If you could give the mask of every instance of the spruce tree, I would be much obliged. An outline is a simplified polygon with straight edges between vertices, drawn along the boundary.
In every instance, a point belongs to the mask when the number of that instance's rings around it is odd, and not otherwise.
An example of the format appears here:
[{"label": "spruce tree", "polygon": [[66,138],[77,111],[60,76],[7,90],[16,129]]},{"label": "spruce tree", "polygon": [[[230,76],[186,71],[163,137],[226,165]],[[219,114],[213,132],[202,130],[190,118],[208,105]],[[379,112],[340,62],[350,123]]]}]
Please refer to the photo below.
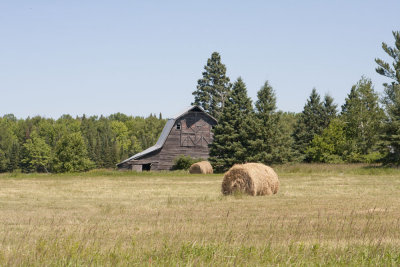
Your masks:
[{"label": "spruce tree", "polygon": [[16,170],[19,168],[20,154],[20,147],[18,142],[16,139],[12,142],[8,156],[9,160],[9,161],[7,165],[7,171],[11,172]]},{"label": "spruce tree", "polygon": [[386,150],[387,153],[386,162],[391,164],[400,165],[400,31],[394,31],[393,35],[395,39],[395,47],[389,47],[386,43],[382,43],[383,50],[391,57],[393,61],[392,65],[380,59],[374,59],[379,66],[375,69],[378,73],[391,79],[391,83],[384,83],[385,93],[383,100],[386,110],[387,118],[384,129],[384,134],[382,140],[383,146]]},{"label": "spruce tree", "polygon": [[210,161],[217,172],[225,171],[236,163],[244,163],[253,155],[250,148],[250,144],[254,135],[255,124],[254,121],[254,113],[251,100],[247,95],[247,91],[246,86],[242,79],[238,77],[238,80],[234,83],[233,88],[225,104],[225,107],[222,111],[218,124],[214,129],[214,140],[210,147]]},{"label": "spruce tree", "polygon": [[91,116],[93,117],[86,118],[85,114],[81,119],[80,131],[85,141],[86,146],[89,158],[94,162],[97,162],[97,157],[95,149],[96,140],[97,132],[97,128],[96,121],[97,117]]},{"label": "spruce tree", "polygon": [[7,160],[6,155],[4,151],[0,148],[0,173],[3,172],[5,172],[7,168],[8,158]]},{"label": "spruce tree", "polygon": [[269,84],[267,80],[262,88],[257,92],[258,99],[255,104],[256,114],[255,140],[252,143],[252,153],[254,153],[254,157],[250,160],[266,164],[279,163],[283,163],[291,160],[293,152],[292,151],[292,139],[290,135],[291,134],[281,121],[282,113],[276,111],[276,97],[273,89]]},{"label": "spruce tree", "polygon": [[221,63],[221,56],[215,51],[207,61],[207,65],[203,68],[206,70],[202,73],[202,79],[199,79],[198,82],[197,89],[192,93],[195,98],[194,102],[192,104],[198,105],[211,115],[218,119],[224,107],[227,96],[231,87],[230,81],[226,74],[226,69],[225,65]]},{"label": "spruce tree", "polygon": [[333,120],[337,115],[337,106],[334,102],[334,100],[329,94],[325,95],[323,105],[323,110],[322,117],[325,123],[324,124],[324,129],[328,127],[332,119]]},{"label": "spruce tree", "polygon": [[321,134],[323,130],[325,125],[324,116],[324,107],[322,102],[321,104],[320,96],[314,88],[301,114],[300,115],[295,127],[295,130],[293,135],[294,141],[294,149],[301,155],[300,158],[304,159],[309,162],[310,159],[305,158],[305,153],[309,145],[313,139],[315,135]]},{"label": "spruce tree", "polygon": [[16,127],[16,119],[12,114],[8,114],[3,117],[0,121],[0,172],[4,172],[8,171],[10,172],[16,170],[19,166],[19,145],[17,136],[13,133]]}]

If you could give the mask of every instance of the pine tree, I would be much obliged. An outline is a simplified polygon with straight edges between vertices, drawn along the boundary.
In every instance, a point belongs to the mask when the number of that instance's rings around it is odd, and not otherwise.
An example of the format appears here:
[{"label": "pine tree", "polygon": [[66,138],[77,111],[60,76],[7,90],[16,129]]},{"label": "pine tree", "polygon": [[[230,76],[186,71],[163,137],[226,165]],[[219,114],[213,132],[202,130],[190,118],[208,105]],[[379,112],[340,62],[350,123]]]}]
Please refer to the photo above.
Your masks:
[{"label": "pine tree", "polygon": [[214,129],[214,140],[210,147],[210,156],[209,160],[213,164],[214,168],[218,173],[226,170],[236,163],[244,163],[252,156],[252,152],[250,150],[250,144],[254,135],[253,131],[255,127],[254,118],[254,113],[251,100],[247,95],[247,90],[245,85],[241,78],[237,78],[239,79],[234,83],[233,88],[225,104],[225,107],[222,111],[218,124]]},{"label": "pine tree", "polygon": [[16,120],[13,114],[6,114],[0,121],[0,172],[12,171],[17,169],[19,164],[19,145],[17,136],[14,134],[16,126]]},{"label": "pine tree", "polygon": [[104,145],[102,141],[101,133],[99,131],[96,136],[94,149],[94,153],[95,157],[94,156],[94,161],[96,165],[96,168],[104,168],[105,166],[104,160],[104,155],[103,151]]},{"label": "pine tree", "polygon": [[218,52],[214,52],[208,60],[207,64],[204,68],[205,70],[202,74],[203,78],[198,80],[197,89],[192,93],[195,98],[194,102],[192,104],[198,105],[211,115],[218,119],[224,107],[227,96],[231,87],[230,81],[226,74],[226,69],[225,65],[221,63],[221,57]]},{"label": "pine tree", "polygon": [[[358,83],[352,87],[348,96],[345,100],[345,103],[342,107],[342,118],[345,123],[345,130],[348,141],[354,145],[351,151],[353,157],[359,155],[366,155],[375,149],[381,133],[382,124],[384,117],[384,113],[379,104],[379,98],[373,87],[371,80],[364,77],[362,77]],[[357,161],[355,158],[350,161]]]},{"label": "pine tree", "polygon": [[285,128],[281,121],[282,113],[276,111],[276,97],[273,89],[269,84],[267,80],[262,88],[257,92],[258,99],[255,104],[256,111],[256,115],[255,140],[252,144],[252,153],[254,153],[254,157],[250,159],[253,161],[260,162],[266,164],[279,163],[283,163],[291,160],[293,152],[291,147],[293,142],[289,131]]},{"label": "pine tree", "polygon": [[300,115],[295,127],[295,130],[293,135],[294,141],[294,149],[307,161],[311,160],[306,158],[305,157],[307,148],[313,139],[315,135],[321,134],[323,130],[325,125],[324,116],[324,108],[321,102],[320,97],[315,88],[314,88],[301,114]]},{"label": "pine tree", "polygon": [[8,155],[9,161],[7,165],[7,171],[11,172],[17,170],[19,167],[20,151],[19,142],[18,144],[17,140],[14,140],[11,145],[11,147]]},{"label": "pine tree", "polygon": [[95,149],[97,132],[96,117],[94,116],[87,118],[84,114],[81,120],[80,130],[85,141],[86,147],[88,154],[89,158],[94,162],[97,162],[97,157]]},{"label": "pine tree", "polygon": [[8,160],[7,160],[5,152],[0,148],[0,172],[5,172],[7,168],[7,166]]},{"label": "pine tree", "polygon": [[383,140],[383,147],[386,148],[387,154],[386,161],[400,166],[400,31],[394,31],[393,35],[395,39],[395,47],[389,47],[386,43],[382,43],[382,48],[393,60],[392,66],[380,59],[374,59],[379,66],[375,69],[378,73],[391,79],[392,83],[384,83],[385,91],[385,96],[383,100],[386,109],[387,119],[385,123]]}]

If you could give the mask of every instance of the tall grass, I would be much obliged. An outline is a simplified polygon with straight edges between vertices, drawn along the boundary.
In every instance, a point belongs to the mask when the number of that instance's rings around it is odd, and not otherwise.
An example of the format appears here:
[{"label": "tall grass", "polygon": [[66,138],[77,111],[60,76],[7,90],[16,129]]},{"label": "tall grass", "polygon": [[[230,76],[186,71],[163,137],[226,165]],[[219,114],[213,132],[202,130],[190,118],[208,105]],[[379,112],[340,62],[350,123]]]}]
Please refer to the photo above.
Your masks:
[{"label": "tall grass", "polygon": [[3,174],[0,179],[0,266],[117,265],[186,265],[190,266],[213,265],[223,266],[268,265],[344,265],[348,266],[373,265],[395,266],[400,264],[400,177],[397,170],[389,170],[361,165],[291,165],[287,166],[276,166],[281,182],[280,192],[275,196],[253,197],[241,194],[224,197],[220,192],[222,175],[189,175],[184,172],[160,173],[138,173],[101,170],[80,174],[45,175]]}]

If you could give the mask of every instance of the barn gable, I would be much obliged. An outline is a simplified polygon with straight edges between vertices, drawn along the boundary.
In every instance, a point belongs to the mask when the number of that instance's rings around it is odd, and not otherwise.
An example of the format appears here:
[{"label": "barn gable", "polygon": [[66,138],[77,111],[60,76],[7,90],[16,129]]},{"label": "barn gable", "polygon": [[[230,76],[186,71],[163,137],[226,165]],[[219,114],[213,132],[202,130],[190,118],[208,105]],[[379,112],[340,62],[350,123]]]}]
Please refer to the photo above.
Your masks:
[{"label": "barn gable", "polygon": [[201,108],[196,105],[186,109],[167,121],[167,122],[156,144],[153,146],[123,161],[117,165],[119,169],[127,169],[140,171],[143,170],[170,170],[176,157],[183,155],[206,159],[209,155],[209,144],[213,141],[212,127],[217,124],[216,119],[209,115]]}]

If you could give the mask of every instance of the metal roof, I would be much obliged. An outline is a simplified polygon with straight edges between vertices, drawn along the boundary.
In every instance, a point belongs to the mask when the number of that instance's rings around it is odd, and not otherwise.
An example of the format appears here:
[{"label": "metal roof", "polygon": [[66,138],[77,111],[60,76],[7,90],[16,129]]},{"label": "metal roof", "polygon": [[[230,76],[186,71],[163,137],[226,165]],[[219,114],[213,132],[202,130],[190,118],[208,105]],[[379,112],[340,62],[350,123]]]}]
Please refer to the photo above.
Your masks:
[{"label": "metal roof", "polygon": [[131,160],[138,159],[143,156],[150,153],[158,150],[162,148],[165,142],[175,123],[175,121],[190,111],[197,109],[203,112],[213,119],[216,123],[218,121],[213,117],[205,112],[201,107],[197,106],[192,106],[185,109],[181,112],[177,114],[172,118],[168,119],[164,127],[156,144],[148,148],[141,152],[136,154],[125,160],[117,164],[117,166],[121,164],[125,163]]},{"label": "metal roof", "polygon": [[175,115],[172,119],[176,120],[184,115],[190,111],[194,110],[195,109],[199,110],[199,111],[203,112],[211,118],[216,122],[218,121],[214,118],[214,117],[210,115],[206,112],[205,113],[204,109],[196,105],[195,106],[191,106],[186,108],[179,113]]}]

